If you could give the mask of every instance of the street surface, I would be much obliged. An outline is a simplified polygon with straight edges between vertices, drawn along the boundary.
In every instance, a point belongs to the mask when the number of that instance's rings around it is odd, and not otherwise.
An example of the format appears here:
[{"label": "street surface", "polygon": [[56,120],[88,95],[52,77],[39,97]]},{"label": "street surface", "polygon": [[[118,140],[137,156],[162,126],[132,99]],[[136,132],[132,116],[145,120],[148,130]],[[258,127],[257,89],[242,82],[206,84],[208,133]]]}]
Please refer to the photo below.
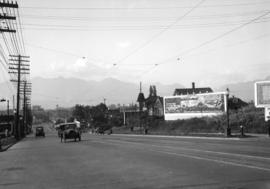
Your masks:
[{"label": "street surface", "polygon": [[228,189],[237,188],[270,188],[270,139],[266,138],[253,138],[237,140],[233,139],[207,139],[156,137],[140,136],[104,135],[83,134],[81,142],[76,142],[70,141],[66,143],[60,143],[60,139],[56,136],[56,132],[48,133],[45,138],[35,138],[32,134],[6,151],[0,154],[0,188],[11,189],[38,189],[47,188],[51,189],[66,188],[113,188],[117,189],[136,188],[161,188],[165,189],[172,188],[230,188]]}]

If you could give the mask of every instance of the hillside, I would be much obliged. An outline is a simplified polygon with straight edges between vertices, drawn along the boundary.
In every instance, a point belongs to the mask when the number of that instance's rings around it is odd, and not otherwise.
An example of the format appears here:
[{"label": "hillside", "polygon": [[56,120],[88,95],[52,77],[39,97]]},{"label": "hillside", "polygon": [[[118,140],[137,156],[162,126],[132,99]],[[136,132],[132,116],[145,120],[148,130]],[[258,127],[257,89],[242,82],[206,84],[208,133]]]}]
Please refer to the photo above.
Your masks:
[{"label": "hillside", "polygon": [[[59,78],[47,79],[38,77],[32,79],[33,92],[32,97],[32,103],[41,105],[46,108],[53,108],[57,105],[65,107],[73,106],[76,104],[88,104],[93,105],[102,102],[105,97],[108,104],[129,103],[136,102],[139,91],[139,84],[125,82],[111,78],[108,78],[101,81],[88,81],[72,78]],[[158,95],[164,96],[165,95],[171,95],[176,87],[183,87],[179,84],[169,85],[163,85],[159,83],[155,83],[157,89]],[[143,84],[143,91],[146,97],[148,94],[150,84]]]},{"label": "hillside", "polygon": [[[75,78],[65,78],[61,77],[55,78],[45,78],[37,77],[32,79],[32,105],[40,105],[46,108],[54,108],[58,105],[62,107],[70,107],[76,104],[94,105],[103,102],[104,98],[106,98],[106,104],[119,104],[135,103],[139,92],[139,82],[138,84],[126,82],[111,78],[108,78],[101,81],[88,81]],[[216,91],[224,91],[229,88],[231,94],[240,98],[248,102],[254,99],[254,81],[247,82],[235,83],[225,85],[213,90]],[[180,84],[164,85],[160,83],[143,83],[143,91],[146,98],[149,93],[149,85],[156,85],[158,95],[165,96],[172,95],[175,88],[180,88],[184,87]],[[1,83],[0,86],[1,97],[7,97],[10,92],[10,90],[7,83]],[[270,76],[264,80],[270,79]]]}]

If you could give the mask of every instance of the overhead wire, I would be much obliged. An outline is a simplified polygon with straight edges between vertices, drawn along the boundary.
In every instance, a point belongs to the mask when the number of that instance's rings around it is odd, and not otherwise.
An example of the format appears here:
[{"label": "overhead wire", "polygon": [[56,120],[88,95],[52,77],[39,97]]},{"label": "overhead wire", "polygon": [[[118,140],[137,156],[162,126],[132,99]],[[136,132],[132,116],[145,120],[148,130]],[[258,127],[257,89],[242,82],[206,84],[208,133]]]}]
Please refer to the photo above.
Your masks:
[{"label": "overhead wire", "polygon": [[[188,53],[211,43],[232,33],[240,29],[245,26],[250,24],[256,21],[269,14],[270,14],[270,11],[269,11],[265,13],[252,19],[245,23],[226,32],[220,35],[216,36],[216,37],[201,44],[197,46],[187,50],[182,53],[164,60],[154,64],[159,65],[165,64],[172,63],[170,60],[177,58],[178,61],[180,56],[181,55],[185,54],[183,53]],[[144,73],[141,74],[144,75],[148,73],[152,70],[156,68],[157,67],[154,67],[149,70],[148,70]]]},{"label": "overhead wire", "polygon": [[17,45],[19,48],[20,49],[19,54],[24,54],[23,51],[23,45],[21,39],[19,30],[18,23],[17,21],[18,17],[15,13],[14,9],[13,11],[13,15],[16,15],[17,20],[16,18],[15,23],[15,25],[13,22],[13,26],[15,30],[16,29],[15,37],[16,39]]},{"label": "overhead wire", "polygon": [[256,21],[269,14],[270,14],[270,11],[267,12],[252,19],[248,21],[243,24],[239,25],[238,26],[231,29],[221,34],[216,36],[217,37],[211,38],[211,39],[204,42],[196,46],[181,52],[176,55],[175,55],[157,63],[159,65],[168,63],[172,60],[176,60],[175,59],[185,55],[200,48],[216,41],[238,30],[244,27],[245,26],[250,24]]},{"label": "overhead wire", "polygon": [[[16,55],[21,54],[22,44],[22,42],[19,35],[16,34],[18,33],[9,33],[8,38],[4,32],[2,32],[3,40],[5,44],[7,51],[10,55]],[[14,23],[8,19],[4,19],[5,21],[6,27],[9,29],[15,30],[16,28],[18,32],[17,22],[15,26]],[[9,65],[7,56],[3,54],[4,52],[2,45],[1,47],[1,51],[2,49],[1,55],[5,61],[5,66],[3,63],[3,67],[7,72],[8,74],[9,70],[8,65]],[[15,16],[16,19],[16,15],[13,9],[13,13],[12,14],[11,8],[5,7],[5,10],[2,6],[1,9],[3,13],[3,15],[6,15]],[[12,94],[14,94],[14,89],[12,85],[11,84],[10,79],[13,79],[16,74],[14,73],[10,73],[8,78],[7,79],[8,82],[7,83]]]},{"label": "overhead wire", "polygon": [[[124,30],[157,30],[164,29],[167,27],[163,25],[153,25],[127,26],[119,26],[121,25],[112,26],[98,27],[100,28],[95,27],[95,26],[91,28],[82,26],[82,25],[78,26],[68,25],[56,25],[36,24],[26,24],[23,26],[35,26],[33,27],[26,27],[23,29],[44,30],[56,30],[63,31],[61,30],[80,31],[103,31]],[[248,20],[241,20],[239,21],[233,21],[209,23],[205,23],[201,24],[202,23],[196,24],[176,25],[170,30],[187,29],[202,28],[219,27],[223,27],[227,26],[238,25],[246,22]],[[254,24],[261,23],[269,22],[270,21],[270,17],[267,17],[259,21],[254,22]]]},{"label": "overhead wire", "polygon": [[[112,10],[114,11],[119,10],[121,11],[126,10],[130,11],[135,10],[146,10],[144,11],[153,10],[158,10],[177,9],[182,9],[191,8],[194,6],[184,6],[160,7],[55,7],[35,6],[23,6],[22,9],[27,9],[46,10],[89,10],[93,10],[97,11],[104,10],[102,11],[107,10],[111,11]],[[264,1],[266,2],[240,3],[224,4],[220,4],[204,5],[199,7],[202,8],[212,8],[223,7],[221,8],[227,7],[246,6],[251,6],[258,5],[269,4],[270,2],[268,1]]]},{"label": "overhead wire", "polygon": [[[270,37],[270,33],[265,33],[267,34],[264,34],[256,36],[253,38],[245,40],[238,41],[227,45],[222,46],[221,48],[233,47],[239,45],[245,44],[251,42],[255,40],[257,40],[265,38]],[[197,55],[202,54],[203,52],[203,54],[214,51],[220,49],[218,48],[211,48],[213,49],[209,49],[199,53],[199,54],[195,52],[196,54]],[[190,56],[192,55],[194,54],[190,54]]]},{"label": "overhead wire", "polygon": [[[117,19],[117,22],[124,21],[129,21],[127,22],[136,21],[163,21],[174,20],[178,17],[171,17],[173,16],[168,17],[146,16],[135,16],[129,17],[131,16],[119,17],[112,16],[108,17],[101,16],[103,17],[92,17],[94,16],[88,17],[69,16],[51,15],[30,14],[24,14],[21,16],[25,19],[29,19],[50,20],[66,20],[71,21],[69,20],[84,21],[90,21],[94,22],[99,21],[116,21]],[[250,11],[239,13],[216,14],[199,15],[189,16],[184,19],[189,20],[193,20],[200,19],[198,20],[207,19],[211,19],[222,18],[227,17],[225,18],[231,17],[229,18],[248,16],[256,14],[267,11],[268,10],[262,10],[258,11]]]},{"label": "overhead wire", "polygon": [[234,28],[211,39],[204,42],[197,46],[187,50],[181,53],[180,55],[182,54],[186,54],[190,52],[200,48],[204,46],[214,42],[234,32],[260,19],[270,14],[270,11],[267,12],[261,15],[256,17],[257,18],[254,18],[247,22],[242,24],[241,25]]},{"label": "overhead wire", "polygon": [[122,58],[120,59],[116,62],[117,64],[121,63],[131,56],[139,51],[145,47],[153,41],[164,33],[175,25],[181,20],[183,19],[197,8],[206,0],[200,0],[197,4],[190,9],[184,14],[179,17],[173,22],[167,26],[159,32],[151,37],[150,39],[146,41],[142,44],[136,48],[128,54]]},{"label": "overhead wire", "polygon": [[[16,50],[17,55],[21,54],[20,46],[18,40],[17,36],[17,32],[13,33],[11,33],[13,43],[14,47]],[[15,28],[14,23],[12,21],[8,23],[11,25],[9,25],[11,29],[14,29],[15,31],[16,27]],[[7,9],[10,11],[8,11],[11,16],[12,14],[12,13],[10,9]]]},{"label": "overhead wire", "polygon": [[26,54],[26,50],[25,46],[24,37],[22,29],[22,23],[20,14],[18,8],[17,10],[17,14],[18,22],[16,24],[20,26],[17,27],[19,31],[18,37],[19,35],[22,45],[23,53]]}]

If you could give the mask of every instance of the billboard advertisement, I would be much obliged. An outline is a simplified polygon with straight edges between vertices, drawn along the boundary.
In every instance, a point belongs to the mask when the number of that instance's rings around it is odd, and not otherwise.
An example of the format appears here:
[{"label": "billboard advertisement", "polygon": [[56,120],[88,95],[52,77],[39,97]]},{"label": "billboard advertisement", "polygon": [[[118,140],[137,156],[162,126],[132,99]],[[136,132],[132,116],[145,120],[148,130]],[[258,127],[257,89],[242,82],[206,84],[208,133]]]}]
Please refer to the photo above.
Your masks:
[{"label": "billboard advertisement", "polygon": [[164,97],[164,110],[165,120],[187,119],[195,117],[212,116],[224,113],[226,110],[226,92],[221,92],[217,93],[208,93],[198,94],[188,95],[176,96]]},{"label": "billboard advertisement", "polygon": [[258,107],[270,107],[270,81],[260,81],[255,83],[255,106]]}]

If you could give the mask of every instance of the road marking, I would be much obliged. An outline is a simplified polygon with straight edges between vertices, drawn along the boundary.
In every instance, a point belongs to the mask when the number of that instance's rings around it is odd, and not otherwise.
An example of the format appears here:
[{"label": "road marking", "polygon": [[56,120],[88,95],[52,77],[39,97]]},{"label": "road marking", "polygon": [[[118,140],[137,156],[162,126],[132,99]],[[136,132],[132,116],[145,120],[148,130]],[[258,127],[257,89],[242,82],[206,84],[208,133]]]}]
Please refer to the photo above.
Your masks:
[{"label": "road marking", "polygon": [[265,160],[269,160],[270,162],[270,158],[266,157],[259,156],[255,156],[242,154],[238,154],[223,152],[214,151],[204,150],[197,149],[191,148],[180,147],[164,146],[157,145],[151,144],[145,144],[144,142],[144,144],[137,142],[124,141],[124,142],[123,141],[119,141],[114,139],[110,139],[110,141],[120,142],[124,143],[128,143],[134,144],[145,145],[156,147],[162,148],[162,147],[174,149],[179,149],[191,151],[194,151],[206,153],[210,153],[222,155],[227,155],[246,158],[251,158]]},{"label": "road marking", "polygon": [[162,153],[166,154],[179,156],[191,158],[200,160],[204,160],[220,163],[230,165],[242,167],[248,168],[261,170],[265,171],[269,171],[270,173],[270,169],[269,168],[265,168],[252,165],[248,165],[239,163],[232,162],[221,160],[214,159],[201,157],[191,155],[181,154],[170,152],[154,150],[150,150],[150,151],[159,152],[157,153]]},{"label": "road marking", "polygon": [[[255,169],[266,171],[270,172],[270,168],[265,168],[253,165],[250,165],[239,163],[227,161],[202,157],[192,155],[182,154],[171,152],[170,152],[159,150],[146,149],[146,150],[161,153],[166,154],[179,156],[184,157],[196,159],[200,160],[213,161],[211,162],[221,163],[223,164],[236,166],[241,167]],[[129,142],[115,141],[111,140],[109,141],[113,142],[116,146],[117,144],[115,142],[117,142],[121,144],[127,143],[134,144],[141,144],[139,143]],[[113,145],[113,144],[113,143],[104,142],[105,141],[94,141],[96,142],[105,144],[109,144]],[[146,144],[142,144],[140,145],[144,145]],[[160,147],[162,147],[161,145]]]},{"label": "road marking", "polygon": [[162,135],[143,135],[127,134],[114,134],[112,135],[118,136],[135,137],[143,137],[147,138],[147,137],[151,138],[149,137],[156,138],[179,138],[196,139],[203,139],[220,140],[241,140],[238,138],[227,138],[223,137],[225,138],[219,137],[208,137],[192,136],[178,136]]}]

